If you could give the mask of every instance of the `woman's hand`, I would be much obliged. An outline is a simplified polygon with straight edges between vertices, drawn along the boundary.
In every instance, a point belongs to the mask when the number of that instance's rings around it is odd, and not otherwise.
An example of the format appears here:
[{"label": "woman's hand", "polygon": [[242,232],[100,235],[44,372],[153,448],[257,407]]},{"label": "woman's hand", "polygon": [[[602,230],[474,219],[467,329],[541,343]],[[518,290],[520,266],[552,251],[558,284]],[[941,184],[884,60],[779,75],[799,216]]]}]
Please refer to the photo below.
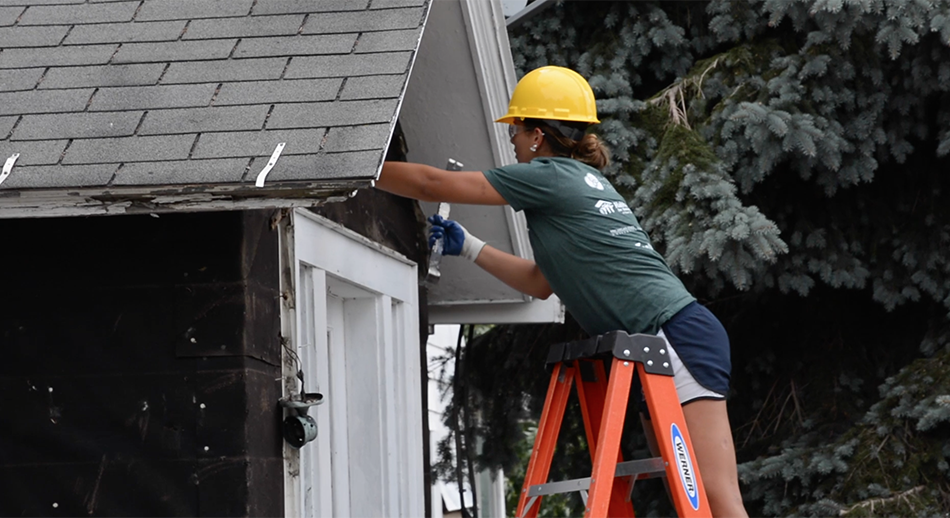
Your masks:
[{"label": "woman's hand", "polygon": [[429,231],[429,245],[431,249],[436,239],[443,238],[443,255],[457,255],[473,261],[483,269],[516,290],[541,299],[547,299],[552,293],[549,283],[534,262],[499,250],[487,245],[481,240],[471,235],[463,226],[452,220],[446,220],[438,215],[433,215],[428,220],[432,225]]},{"label": "woman's hand", "polygon": [[474,262],[485,245],[483,241],[471,235],[463,226],[452,220],[447,220],[438,215],[433,215],[427,219],[431,225],[429,232],[429,247],[432,248],[438,239],[443,239],[443,255],[461,256]]}]

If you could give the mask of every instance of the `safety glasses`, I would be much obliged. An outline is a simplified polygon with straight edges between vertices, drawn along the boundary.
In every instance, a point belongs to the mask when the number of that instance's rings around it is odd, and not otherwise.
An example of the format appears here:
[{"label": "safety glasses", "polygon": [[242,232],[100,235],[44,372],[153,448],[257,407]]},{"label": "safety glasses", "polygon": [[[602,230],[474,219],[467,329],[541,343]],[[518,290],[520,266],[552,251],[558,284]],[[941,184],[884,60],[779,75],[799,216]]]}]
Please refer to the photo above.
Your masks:
[{"label": "safety glasses", "polygon": [[509,138],[512,139],[516,135],[521,132],[525,129],[525,125],[519,125],[511,124],[508,128]]}]

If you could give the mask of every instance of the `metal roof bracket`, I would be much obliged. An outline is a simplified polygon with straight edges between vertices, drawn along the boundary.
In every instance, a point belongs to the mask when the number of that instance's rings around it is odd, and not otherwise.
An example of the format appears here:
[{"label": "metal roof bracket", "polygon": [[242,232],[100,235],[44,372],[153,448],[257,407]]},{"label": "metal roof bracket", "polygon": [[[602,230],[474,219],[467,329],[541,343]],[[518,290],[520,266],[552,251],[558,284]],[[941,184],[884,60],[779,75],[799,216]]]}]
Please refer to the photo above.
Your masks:
[{"label": "metal roof bracket", "polygon": [[15,153],[7,159],[0,173],[0,185],[4,182],[10,174],[14,165],[14,164],[20,155],[19,153]]}]

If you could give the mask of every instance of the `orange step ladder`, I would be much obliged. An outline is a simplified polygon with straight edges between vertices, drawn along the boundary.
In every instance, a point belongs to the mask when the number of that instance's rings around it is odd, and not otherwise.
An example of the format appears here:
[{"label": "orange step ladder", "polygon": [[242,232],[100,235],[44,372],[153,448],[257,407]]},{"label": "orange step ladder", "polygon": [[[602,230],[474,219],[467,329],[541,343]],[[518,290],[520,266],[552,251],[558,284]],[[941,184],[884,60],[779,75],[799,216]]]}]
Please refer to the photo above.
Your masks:
[{"label": "orange step ladder", "polygon": [[[537,517],[543,496],[580,490],[585,502],[585,517],[634,517],[630,495],[636,480],[666,476],[673,504],[680,517],[711,517],[704,488],[698,471],[684,416],[677,395],[665,340],[656,336],[615,331],[589,339],[557,344],[551,348],[547,363],[553,370],[516,514],[520,518]],[[576,385],[593,465],[591,477],[554,482],[547,481],[558,435],[572,384]],[[620,442],[634,371],[639,375],[661,456],[655,458],[623,462],[620,450]],[[603,362],[603,357],[612,357],[609,380]]]}]

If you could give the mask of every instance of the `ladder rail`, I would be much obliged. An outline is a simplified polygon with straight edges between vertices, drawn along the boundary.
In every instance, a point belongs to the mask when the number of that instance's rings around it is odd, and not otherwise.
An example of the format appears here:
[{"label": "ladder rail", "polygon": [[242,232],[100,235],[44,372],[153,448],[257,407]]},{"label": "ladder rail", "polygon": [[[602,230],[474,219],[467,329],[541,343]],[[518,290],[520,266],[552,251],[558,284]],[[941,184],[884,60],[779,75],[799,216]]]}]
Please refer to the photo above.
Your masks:
[{"label": "ladder rail", "polygon": [[536,505],[533,499],[529,504],[528,487],[545,482],[549,473],[554,451],[574,376],[574,368],[565,364],[557,364],[552,373],[547,396],[543,409],[525,478],[523,489],[519,499],[519,503],[516,516],[527,518],[537,516],[541,504]]},{"label": "ladder rail", "polygon": [[607,385],[607,390],[601,425],[599,429],[595,459],[593,465],[591,485],[587,505],[584,514],[585,518],[607,516],[611,498],[616,460],[619,454],[619,447],[633,375],[636,370],[633,362],[620,360],[615,358],[612,364],[611,372]]},{"label": "ladder rail", "polygon": [[[581,409],[592,462],[596,459],[598,432],[601,429],[605,403],[607,399],[607,376],[603,362],[599,360],[579,360],[575,372],[575,384]],[[636,479],[619,479],[615,477],[611,493],[608,513],[612,516],[633,516],[633,509],[629,497]],[[618,447],[615,463],[623,463],[623,457]],[[584,501],[585,510],[588,506],[588,500],[585,496]],[[585,372],[590,380],[585,380]]]}]

